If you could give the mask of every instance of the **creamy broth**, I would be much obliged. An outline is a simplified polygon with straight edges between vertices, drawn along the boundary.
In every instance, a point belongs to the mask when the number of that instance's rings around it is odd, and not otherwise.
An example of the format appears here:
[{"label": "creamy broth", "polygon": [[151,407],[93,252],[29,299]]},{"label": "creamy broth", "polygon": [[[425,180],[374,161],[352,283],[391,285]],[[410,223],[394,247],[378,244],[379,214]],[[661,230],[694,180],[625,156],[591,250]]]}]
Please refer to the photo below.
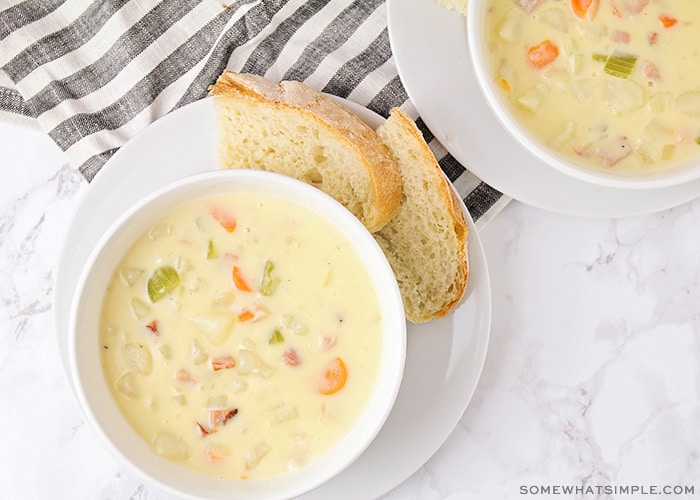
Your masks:
[{"label": "creamy broth", "polygon": [[581,0],[488,0],[486,14],[486,41],[490,67],[497,86],[521,124],[541,142],[575,162],[594,168],[633,172],[649,171],[686,160],[700,153],[700,1],[616,0],[585,1]]},{"label": "creamy broth", "polygon": [[348,240],[328,222],[300,206],[278,198],[240,193],[192,201],[168,214],[137,241],[120,262],[104,298],[99,334],[103,369],[118,406],[135,431],[161,455],[204,474],[227,478],[264,478],[300,468],[331,448],[353,425],[373,389],[378,370],[382,333],[376,292],[364,267]]}]

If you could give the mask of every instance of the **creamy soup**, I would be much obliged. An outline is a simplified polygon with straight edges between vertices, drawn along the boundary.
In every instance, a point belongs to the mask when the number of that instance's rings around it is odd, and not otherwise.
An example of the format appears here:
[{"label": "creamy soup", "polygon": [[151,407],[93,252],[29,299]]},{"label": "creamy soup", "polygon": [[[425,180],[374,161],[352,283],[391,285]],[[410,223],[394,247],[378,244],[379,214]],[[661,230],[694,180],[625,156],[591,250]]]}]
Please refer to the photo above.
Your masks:
[{"label": "creamy soup", "polygon": [[325,219],[291,202],[272,197],[241,193],[195,200],[164,217],[133,245],[118,266],[104,298],[99,335],[104,373],[119,407],[133,428],[160,455],[202,473],[227,478],[264,478],[299,468],[323,454],[350,429],[368,399],[378,372],[382,333],[377,294],[362,263],[346,238]]},{"label": "creamy soup", "polygon": [[648,171],[685,160],[700,153],[700,1],[638,0],[488,0],[486,14],[486,41],[490,67],[500,93],[504,96],[519,122],[541,142],[577,163],[600,169],[615,169],[621,171]]}]

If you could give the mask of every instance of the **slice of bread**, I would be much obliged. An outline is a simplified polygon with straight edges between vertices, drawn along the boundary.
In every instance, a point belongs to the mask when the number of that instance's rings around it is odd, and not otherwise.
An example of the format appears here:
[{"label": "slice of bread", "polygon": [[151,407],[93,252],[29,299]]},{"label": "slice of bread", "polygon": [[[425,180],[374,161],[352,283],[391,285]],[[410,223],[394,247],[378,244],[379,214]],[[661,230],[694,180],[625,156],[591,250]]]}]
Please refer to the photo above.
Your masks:
[{"label": "slice of bread", "polygon": [[458,199],[415,123],[400,108],[394,108],[386,122],[377,129],[378,134],[390,149],[399,163],[403,180],[403,198],[397,213],[385,227],[374,235],[387,257],[395,273],[403,299],[407,319],[417,324],[445,316],[459,303],[465,292],[469,273],[467,246],[468,227]]},{"label": "slice of bread", "polygon": [[372,232],[379,230],[393,217],[400,203],[402,183],[397,163],[373,129],[333,99],[299,82],[289,81],[278,83],[256,75],[236,73],[226,70],[209,90],[215,99],[219,136],[219,164],[225,168],[251,168],[272,171],[294,177],[317,187],[333,197],[349,209]]}]

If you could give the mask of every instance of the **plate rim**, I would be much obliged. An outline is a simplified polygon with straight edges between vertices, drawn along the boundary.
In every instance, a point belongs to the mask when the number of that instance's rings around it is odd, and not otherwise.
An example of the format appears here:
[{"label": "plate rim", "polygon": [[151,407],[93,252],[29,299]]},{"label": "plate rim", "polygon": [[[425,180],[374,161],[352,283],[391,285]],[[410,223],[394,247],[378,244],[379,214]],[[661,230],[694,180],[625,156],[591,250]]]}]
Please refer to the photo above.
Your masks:
[{"label": "plate rim", "polygon": [[[73,238],[80,235],[86,227],[79,227],[87,212],[91,210],[90,217],[95,218],[95,205],[99,204],[101,192],[110,188],[109,182],[124,170],[118,167],[124,157],[127,161],[132,150],[138,150],[139,144],[183,121],[187,121],[193,117],[213,116],[213,99],[207,97],[184,106],[157,120],[139,133],[115,153],[89,185],[77,205],[61,246],[54,282],[54,318],[56,339],[59,345],[59,355],[64,373],[72,393],[75,394],[75,387],[71,379],[68,352],[68,311],[73,301],[74,285],[71,289],[70,268],[79,265],[80,252],[76,253]],[[470,403],[482,374],[487,354],[490,337],[492,315],[491,285],[485,253],[472,218],[460,197],[460,203],[468,224],[468,250],[470,258],[470,276],[463,302],[467,302],[472,293],[476,295],[476,300],[485,302],[474,321],[480,325],[480,330],[473,335],[476,340],[475,361],[468,371],[472,380],[471,384],[455,381],[448,387],[460,390],[459,404],[452,404],[448,422],[430,436],[430,446],[425,445],[419,457],[403,461],[392,475],[383,470],[379,481],[363,481],[366,494],[376,497],[387,493],[410,477],[434,455],[453,431]],[[366,108],[345,99],[335,98],[370,124],[373,119],[377,125],[385,119]],[[308,499],[321,498],[330,490],[334,492],[334,483],[354,468],[362,464],[362,455],[351,467],[318,489],[303,496]],[[443,320],[435,320],[426,324],[416,325],[408,323],[407,328],[409,337],[424,334],[419,331],[409,332],[434,325]],[[91,226],[86,230],[99,233],[90,236],[95,244],[107,226],[103,226],[101,232]],[[174,179],[169,177],[160,180],[161,186]],[[103,216],[115,207],[101,208]],[[201,168],[191,173],[202,172],[211,169]],[[90,253],[89,249],[81,249],[86,255]],[[385,425],[391,425],[391,414]],[[383,428],[374,442],[381,438]],[[397,400],[402,396],[400,388]]]}]

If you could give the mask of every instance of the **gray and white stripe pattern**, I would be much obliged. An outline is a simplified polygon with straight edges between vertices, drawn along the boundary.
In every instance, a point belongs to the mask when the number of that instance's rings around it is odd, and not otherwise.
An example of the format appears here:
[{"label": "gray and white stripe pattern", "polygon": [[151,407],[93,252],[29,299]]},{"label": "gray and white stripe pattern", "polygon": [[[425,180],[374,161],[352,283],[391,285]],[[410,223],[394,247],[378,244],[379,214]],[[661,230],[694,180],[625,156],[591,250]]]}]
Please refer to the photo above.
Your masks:
[{"label": "gray and white stripe pattern", "polygon": [[302,81],[319,90],[345,98],[365,106],[385,117],[393,106],[400,106],[415,118],[446,173],[465,200],[475,221],[488,212],[502,198],[499,192],[480,182],[444,150],[421,122],[400,81],[390,48],[384,0],[237,0],[225,5],[221,0],[96,0],[89,4],[84,0],[0,0],[0,70],[4,73],[0,82],[0,109],[33,118],[74,163],[89,182],[119,147],[148,125],[170,111],[207,96],[207,89],[225,68],[258,74],[276,80],[290,79]]}]

